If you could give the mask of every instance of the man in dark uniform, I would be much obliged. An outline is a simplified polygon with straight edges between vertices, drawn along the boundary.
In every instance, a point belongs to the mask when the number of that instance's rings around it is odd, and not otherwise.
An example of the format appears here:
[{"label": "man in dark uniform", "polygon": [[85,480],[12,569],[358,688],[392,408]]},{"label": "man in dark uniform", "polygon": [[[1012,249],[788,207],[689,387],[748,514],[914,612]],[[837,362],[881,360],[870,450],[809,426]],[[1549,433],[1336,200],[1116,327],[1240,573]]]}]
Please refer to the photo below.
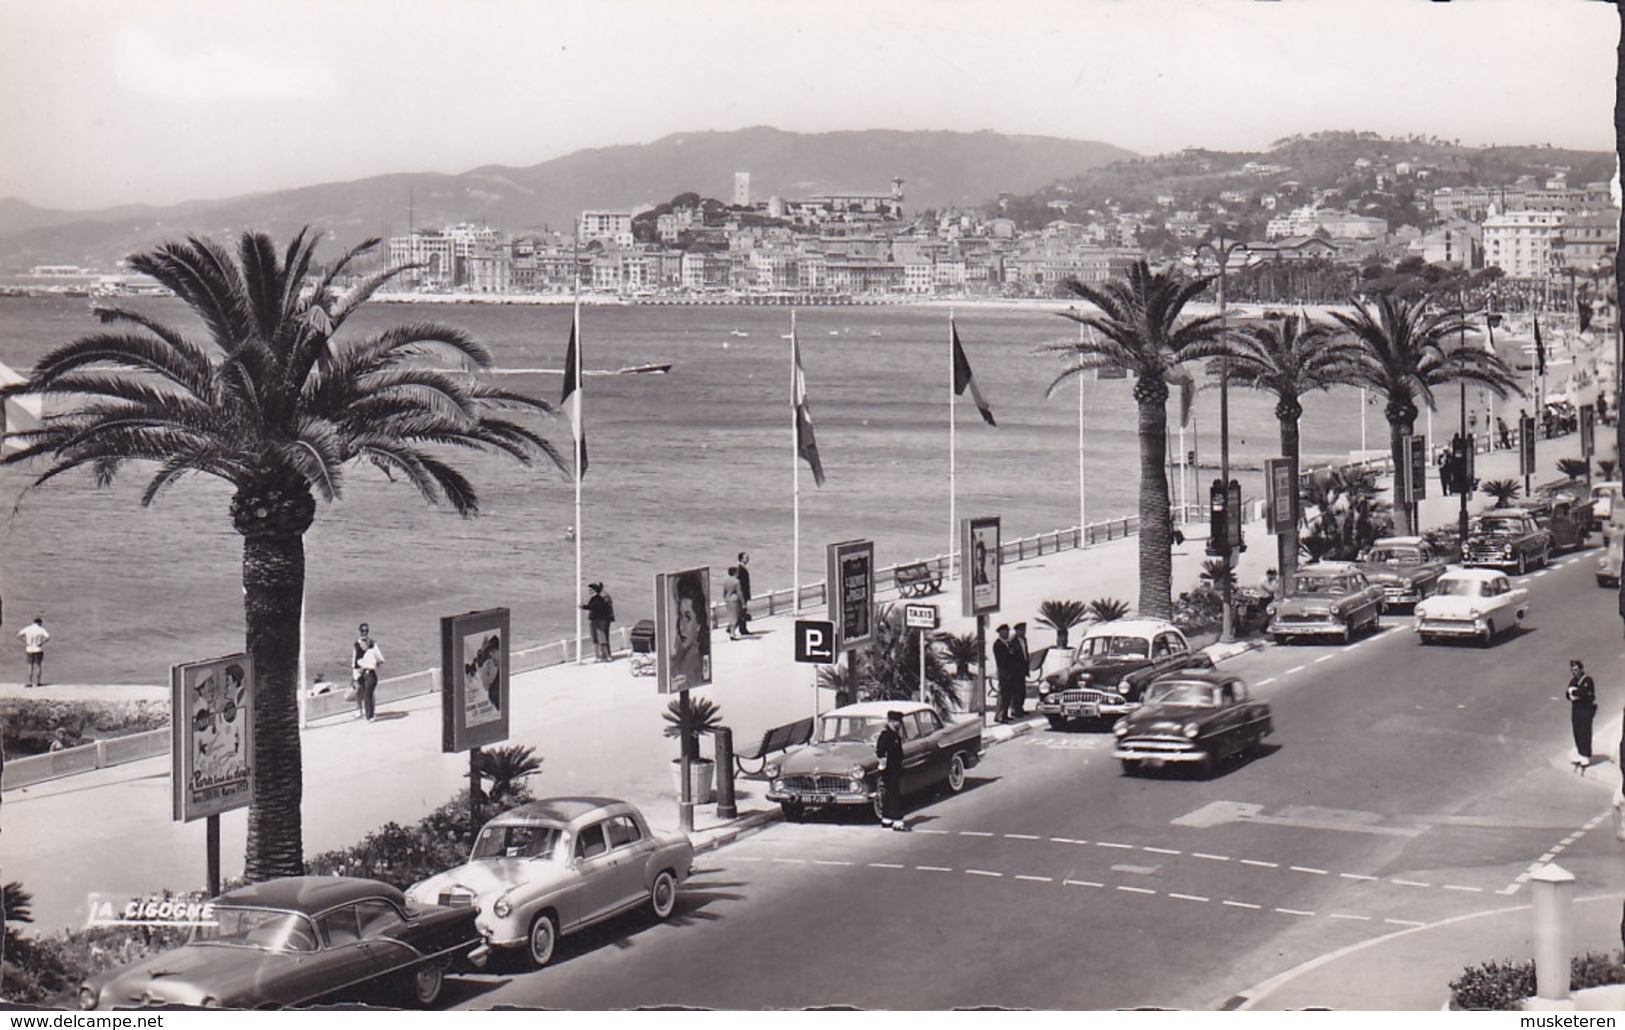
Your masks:
[{"label": "man in dark uniform", "polygon": [[1572,759],[1575,765],[1582,768],[1591,764],[1593,723],[1597,709],[1594,680],[1585,673],[1583,662],[1578,658],[1570,660],[1569,667],[1572,676],[1564,693],[1571,704],[1571,725],[1575,749]]},{"label": "man in dark uniform", "polygon": [[992,651],[999,690],[997,712],[994,720],[1000,724],[1009,721],[1012,716],[1014,701],[1011,668],[1013,661],[1013,647],[1010,637],[1010,628],[1007,623],[997,626],[997,638],[992,646]]},{"label": "man in dark uniform", "polygon": [[902,790],[904,764],[903,741],[903,714],[893,709],[887,713],[887,726],[877,737],[875,747],[881,770],[880,783],[881,825],[897,831],[906,831],[910,829],[903,819]]},{"label": "man in dark uniform", "polygon": [[1026,635],[1026,622],[1017,622],[1014,627],[1014,634],[1011,640],[1010,672],[1012,701],[1007,715],[1013,720],[1026,717],[1025,702],[1027,676],[1030,670],[1031,658]]}]

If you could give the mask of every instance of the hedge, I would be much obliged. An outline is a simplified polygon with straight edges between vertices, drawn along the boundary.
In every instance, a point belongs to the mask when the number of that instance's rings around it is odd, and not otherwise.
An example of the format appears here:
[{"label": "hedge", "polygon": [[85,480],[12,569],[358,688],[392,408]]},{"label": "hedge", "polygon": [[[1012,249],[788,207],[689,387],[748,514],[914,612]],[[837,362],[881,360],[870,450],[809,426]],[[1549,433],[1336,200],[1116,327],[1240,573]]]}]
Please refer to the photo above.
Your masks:
[{"label": "hedge", "polygon": [[[1454,1006],[1472,1010],[1522,1010],[1524,1002],[1536,994],[1536,973],[1534,960],[1522,961],[1504,960],[1487,962],[1467,969],[1450,984]],[[1575,990],[1625,983],[1625,966],[1621,959],[1605,953],[1588,952],[1572,959],[1570,989]]]},{"label": "hedge", "polygon": [[59,735],[65,747],[170,726],[169,704],[165,701],[147,700],[108,701],[72,701],[14,698],[0,700],[0,742],[9,758],[48,752],[52,739]]}]

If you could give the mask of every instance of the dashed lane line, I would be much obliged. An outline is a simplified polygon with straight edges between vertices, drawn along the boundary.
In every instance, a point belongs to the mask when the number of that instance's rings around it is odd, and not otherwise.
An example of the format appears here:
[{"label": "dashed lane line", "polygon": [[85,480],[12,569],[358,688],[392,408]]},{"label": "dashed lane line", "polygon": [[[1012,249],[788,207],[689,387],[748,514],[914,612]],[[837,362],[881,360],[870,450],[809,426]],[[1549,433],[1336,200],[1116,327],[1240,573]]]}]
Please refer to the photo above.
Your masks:
[{"label": "dashed lane line", "polygon": [[1394,878],[1386,881],[1394,885],[1421,888],[1431,888],[1433,885],[1429,883]]},{"label": "dashed lane line", "polygon": [[1269,677],[1258,682],[1256,686],[1266,686],[1275,682],[1276,682],[1276,677]]},{"label": "dashed lane line", "polygon": [[1309,867],[1305,867],[1294,865],[1289,867],[1291,871],[1317,875],[1329,875],[1328,870]]},{"label": "dashed lane line", "polygon": [[1527,882],[1534,871],[1540,866],[1552,861],[1575,842],[1595,828],[1606,819],[1610,817],[1611,809],[1606,809],[1587,821],[1576,831],[1565,838],[1556,846],[1544,854],[1516,877],[1511,883],[1495,892],[1500,895],[1510,895],[1515,893]]},{"label": "dashed lane line", "polygon": [[1096,843],[1096,846],[1104,848],[1133,850],[1135,846],[1131,844],[1112,842],[1101,841]]},{"label": "dashed lane line", "polygon": [[1001,872],[977,869],[965,869],[966,875],[972,875],[997,878],[1001,878],[1005,875]]},{"label": "dashed lane line", "polygon": [[1273,911],[1280,914],[1293,915],[1303,917],[1314,917],[1315,912],[1307,910],[1299,910],[1279,907],[1275,907]]},{"label": "dashed lane line", "polygon": [[1183,900],[1202,902],[1210,902],[1210,898],[1203,896],[1172,892],[1168,892],[1167,897]]},{"label": "dashed lane line", "polygon": [[1116,889],[1120,891],[1148,895],[1154,895],[1158,892],[1152,889],[1128,885],[1117,885]]},{"label": "dashed lane line", "polygon": [[1327,918],[1357,921],[1371,921],[1372,917],[1364,915],[1341,913],[1331,913]]},{"label": "dashed lane line", "polygon": [[1328,661],[1335,657],[1335,654],[1327,654],[1315,659],[1315,663],[1319,663]]},{"label": "dashed lane line", "polygon": [[1064,879],[1062,885],[1069,886],[1077,886],[1099,888],[1104,888],[1104,884],[1100,882],[1068,879]]},{"label": "dashed lane line", "polygon": [[1053,843],[1070,844],[1087,844],[1088,842],[1071,838],[1061,837],[1050,837],[1049,841]]},{"label": "dashed lane line", "polygon": [[816,859],[812,863],[816,865],[833,866],[851,866],[856,864],[850,861],[840,860]]},{"label": "dashed lane line", "polygon": [[1252,859],[1241,859],[1240,864],[1264,868],[1279,868],[1279,863]]},{"label": "dashed lane line", "polygon": [[1472,886],[1448,884],[1444,884],[1441,889],[1476,893],[1484,891],[1482,887]]},{"label": "dashed lane line", "polygon": [[1192,858],[1202,859],[1222,862],[1232,860],[1227,856],[1198,852],[1192,852]]},{"label": "dashed lane line", "polygon": [[1030,840],[1035,841],[1043,839],[1040,835],[1008,833],[1004,835],[1007,839],[1018,840]]},{"label": "dashed lane line", "polygon": [[961,836],[984,838],[990,838],[996,836],[996,833],[985,831],[958,831]]},{"label": "dashed lane line", "polygon": [[871,862],[866,865],[871,868],[896,869],[900,870],[905,868],[905,865],[894,863]]},{"label": "dashed lane line", "polygon": [[953,871],[950,867],[928,866],[922,865],[913,867],[918,871],[935,872],[951,872]]},{"label": "dashed lane line", "polygon": [[1302,671],[1307,667],[1304,665],[1300,665],[1289,669],[1283,675],[1291,675]]},{"label": "dashed lane line", "polygon": [[1419,921],[1409,920],[1394,918],[1384,918],[1383,922],[1389,924],[1412,927],[1418,927],[1426,925]]},{"label": "dashed lane line", "polygon": [[1031,875],[1019,874],[1013,878],[1020,881],[1049,883],[1053,882],[1053,877]]},{"label": "dashed lane line", "polygon": [[1343,872],[1338,875],[1343,878],[1360,881],[1376,881],[1380,878],[1372,875]]},{"label": "dashed lane line", "polygon": [[1149,846],[1142,846],[1142,850],[1149,853],[1177,856],[1182,854],[1180,850]]},{"label": "dashed lane line", "polygon": [[1253,910],[1261,910],[1261,905],[1228,899],[1224,899],[1221,903],[1226,906],[1234,907]]}]

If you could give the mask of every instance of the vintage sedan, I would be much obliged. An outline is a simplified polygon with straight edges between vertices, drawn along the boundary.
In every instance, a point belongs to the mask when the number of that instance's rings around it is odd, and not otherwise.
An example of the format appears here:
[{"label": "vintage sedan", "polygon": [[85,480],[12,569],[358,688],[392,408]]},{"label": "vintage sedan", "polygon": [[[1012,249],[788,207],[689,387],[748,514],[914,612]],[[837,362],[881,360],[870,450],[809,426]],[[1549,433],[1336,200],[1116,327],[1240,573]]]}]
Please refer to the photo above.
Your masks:
[{"label": "vintage sedan", "polygon": [[1471,522],[1462,564],[1468,567],[1485,567],[1513,569],[1521,576],[1532,566],[1548,565],[1553,547],[1553,537],[1537,523],[1534,516],[1521,508],[1492,508]]},{"label": "vintage sedan", "polygon": [[1599,482],[1592,486],[1590,495],[1592,503],[1592,529],[1600,531],[1612,520],[1616,504],[1625,509],[1625,502],[1621,502],[1623,484],[1618,481]]},{"label": "vintage sedan", "polygon": [[1074,721],[1114,719],[1137,709],[1145,684],[1162,675],[1188,669],[1212,668],[1211,657],[1191,647],[1183,632],[1170,623],[1156,620],[1122,619],[1090,625],[1066,669],[1043,677],[1035,710],[1046,716],[1051,728],[1060,729]]},{"label": "vintage sedan", "polygon": [[1342,562],[1320,562],[1305,566],[1294,573],[1287,586],[1286,596],[1276,603],[1267,630],[1272,640],[1279,643],[1304,637],[1336,636],[1346,644],[1361,630],[1378,627],[1386,595],[1385,588],[1370,582],[1355,564]]},{"label": "vintage sedan", "polygon": [[349,999],[375,1000],[377,994],[427,1006],[438,999],[446,971],[475,968],[484,949],[471,909],[433,905],[411,905],[397,888],[371,880],[326,875],[276,879],[231,890],[210,902],[206,917],[183,946],[87,980],[78,990],[79,1007],[86,1010],[156,1005],[181,1005],[228,1008],[275,1008]]},{"label": "vintage sedan", "polygon": [[1619,586],[1622,566],[1625,562],[1625,525],[1610,522],[1604,529],[1604,552],[1597,560],[1596,569],[1596,581],[1599,587],[1610,588]]},{"label": "vintage sedan", "polygon": [[1486,569],[1463,569],[1450,572],[1441,578],[1434,596],[1417,605],[1415,629],[1424,644],[1445,638],[1469,638],[1486,647],[1501,632],[1516,630],[1522,626],[1529,613],[1529,590],[1513,585],[1505,572]]},{"label": "vintage sedan", "polygon": [[487,941],[496,948],[521,951],[534,968],[551,963],[560,938],[645,904],[656,919],[666,919],[674,912],[679,883],[689,876],[694,851],[686,834],[651,831],[640,811],[629,803],[602,797],[562,797],[531,802],[502,813],[485,824],[476,839],[468,862],[413,885],[406,894],[416,902],[477,908],[476,926]]},{"label": "vintage sedan", "polygon": [[1446,570],[1446,563],[1438,556],[1429,542],[1421,536],[1380,538],[1362,555],[1356,565],[1370,582],[1384,588],[1384,610],[1414,604],[1431,594],[1438,579]]},{"label": "vintage sedan", "polygon": [[974,716],[946,723],[928,703],[896,701],[870,701],[844,706],[821,715],[816,739],[768,763],[764,772],[769,781],[768,799],[779,803],[786,819],[798,822],[808,809],[832,806],[867,806],[879,814],[879,765],[875,750],[875,741],[884,728],[889,710],[903,713],[904,791],[905,797],[943,786],[955,794],[966,786],[966,770],[978,764],[981,748],[981,720]]},{"label": "vintage sedan", "polygon": [[1118,721],[1113,728],[1117,743],[1112,756],[1120,761],[1125,775],[1170,764],[1190,764],[1207,776],[1224,760],[1255,753],[1263,739],[1274,731],[1270,705],[1251,696],[1246,683],[1233,673],[1214,671],[1175,674],[1155,681],[1146,689],[1145,702],[1138,711]]}]

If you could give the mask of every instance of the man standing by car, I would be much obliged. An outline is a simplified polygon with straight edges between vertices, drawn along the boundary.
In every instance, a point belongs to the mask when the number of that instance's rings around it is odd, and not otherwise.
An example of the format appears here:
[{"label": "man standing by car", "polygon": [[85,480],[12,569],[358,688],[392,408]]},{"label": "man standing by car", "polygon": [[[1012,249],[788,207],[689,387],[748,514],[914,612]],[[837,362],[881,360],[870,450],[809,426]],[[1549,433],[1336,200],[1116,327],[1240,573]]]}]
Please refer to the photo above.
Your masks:
[{"label": "man standing by car", "polygon": [[1019,621],[1014,627],[1014,633],[1011,643],[1011,653],[1012,707],[1008,709],[1010,720],[1024,718],[1026,714],[1025,707],[1026,684],[1027,676],[1030,670],[1031,658],[1026,633],[1027,624]]},{"label": "man standing by car", "polygon": [[902,744],[903,734],[903,714],[895,710],[887,711],[887,725],[877,737],[875,746],[880,765],[880,781],[881,825],[893,830],[905,832],[910,829],[903,818],[902,788],[903,782],[904,756]]},{"label": "man standing by car", "polygon": [[1010,628],[1008,624],[1000,624],[996,629],[997,638],[993,644],[992,649],[998,686],[998,700],[995,722],[1004,723],[1010,720],[1013,709],[1013,695],[1011,686],[1012,644],[1010,638]]}]

